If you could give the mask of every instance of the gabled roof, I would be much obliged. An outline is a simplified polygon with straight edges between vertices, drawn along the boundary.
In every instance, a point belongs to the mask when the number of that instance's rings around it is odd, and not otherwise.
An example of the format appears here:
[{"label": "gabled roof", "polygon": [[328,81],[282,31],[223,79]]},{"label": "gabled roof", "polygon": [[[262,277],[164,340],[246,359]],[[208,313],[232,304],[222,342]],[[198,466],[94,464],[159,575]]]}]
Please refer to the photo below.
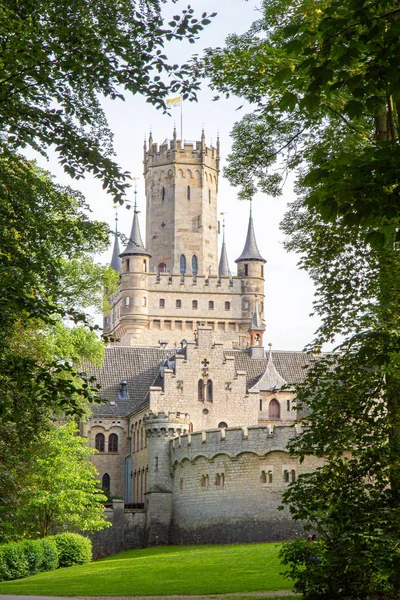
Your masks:
[{"label": "gabled roof", "polygon": [[261,255],[258,249],[257,243],[256,241],[252,216],[250,216],[249,221],[247,235],[245,245],[243,250],[239,258],[235,260],[236,263],[244,261],[261,261],[265,263],[267,262]]},{"label": "gabled roof", "polygon": [[252,391],[272,391],[282,389],[283,386],[287,385],[288,382],[279,374],[274,364],[272,356],[272,351],[270,350],[268,361],[266,368],[264,372],[260,378],[250,389]]},{"label": "gabled roof", "polygon": [[[176,353],[176,349],[166,349],[154,347],[113,346],[105,349],[105,358],[103,366],[99,367],[87,363],[81,366],[88,375],[96,377],[97,383],[101,385],[99,395],[107,403],[99,405],[91,405],[92,415],[115,416],[126,416],[134,412],[144,404],[150,387],[157,380],[160,370],[160,363]],[[121,388],[121,381],[127,381],[126,389],[130,400],[118,400],[118,393]]]},{"label": "gabled roof", "polygon": [[129,240],[128,244],[125,249],[119,256],[140,255],[151,256],[146,250],[142,240],[140,231],[138,215],[138,212],[135,208],[134,213],[133,222]]}]

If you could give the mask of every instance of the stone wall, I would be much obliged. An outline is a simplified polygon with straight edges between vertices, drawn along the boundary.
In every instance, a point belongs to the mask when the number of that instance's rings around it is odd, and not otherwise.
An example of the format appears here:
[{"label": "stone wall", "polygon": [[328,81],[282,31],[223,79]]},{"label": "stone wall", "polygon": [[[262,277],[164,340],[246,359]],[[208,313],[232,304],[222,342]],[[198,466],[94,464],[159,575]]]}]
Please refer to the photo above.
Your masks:
[{"label": "stone wall", "polygon": [[113,526],[88,536],[92,540],[93,548],[93,559],[97,559],[112,555],[130,549],[143,547],[145,543],[145,515],[144,511],[124,510],[124,502],[119,500],[114,500],[112,504],[112,508],[105,508],[105,517]]},{"label": "stone wall", "polygon": [[233,428],[225,431],[210,431],[183,436],[171,441],[171,460],[174,471],[173,499],[170,544],[227,543],[283,540],[303,533],[302,526],[293,522],[287,511],[277,511],[283,493],[291,481],[301,473],[313,470],[319,462],[307,458],[302,465],[284,450],[289,438],[295,433],[290,427],[265,427]]}]

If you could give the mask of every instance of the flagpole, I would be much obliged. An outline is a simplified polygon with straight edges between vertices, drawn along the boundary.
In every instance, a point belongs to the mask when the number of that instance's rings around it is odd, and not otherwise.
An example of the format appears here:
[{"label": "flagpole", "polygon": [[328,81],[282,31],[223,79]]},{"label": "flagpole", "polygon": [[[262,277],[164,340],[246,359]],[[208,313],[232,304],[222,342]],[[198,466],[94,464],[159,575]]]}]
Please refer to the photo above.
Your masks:
[{"label": "flagpole", "polygon": [[181,100],[181,141],[183,141],[183,97]]}]

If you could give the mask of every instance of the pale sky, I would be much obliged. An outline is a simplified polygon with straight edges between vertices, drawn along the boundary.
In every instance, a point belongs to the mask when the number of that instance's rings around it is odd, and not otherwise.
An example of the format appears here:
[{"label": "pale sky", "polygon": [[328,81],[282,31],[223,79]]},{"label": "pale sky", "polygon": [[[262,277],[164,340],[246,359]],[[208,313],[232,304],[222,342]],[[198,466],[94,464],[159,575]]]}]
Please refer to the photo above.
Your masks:
[{"label": "pale sky", "polygon": [[[313,286],[306,273],[295,267],[299,257],[287,253],[283,247],[284,236],[278,227],[286,209],[286,204],[295,198],[289,181],[281,198],[272,198],[262,194],[257,195],[253,204],[253,212],[257,241],[261,254],[267,261],[265,272],[265,307],[266,329],[264,337],[265,347],[271,342],[275,350],[302,350],[305,345],[313,340],[318,320],[308,316],[312,310]],[[149,104],[141,96],[126,96],[126,102],[108,100],[103,103],[114,138],[116,158],[123,170],[129,170],[138,180],[138,197],[139,209],[145,209],[143,170],[142,165],[144,137],[152,130],[154,142],[160,143],[166,138],[171,137],[175,118],[179,138],[180,120],[180,109],[172,109],[172,117],[164,115]],[[257,17],[257,1],[251,0],[193,0],[190,4],[200,16],[203,11],[218,13],[196,44],[175,43],[164,50],[172,62],[186,61],[194,53],[201,53],[203,48],[223,45],[225,37],[230,33],[243,33]],[[251,109],[236,109],[244,103],[240,98],[221,99],[217,102],[212,101],[213,94],[204,81],[196,103],[183,103],[183,137],[188,140],[199,140],[204,124],[207,145],[214,144],[219,131],[223,167],[231,146],[230,133],[233,124]],[[222,176],[221,171],[219,187],[219,212],[226,212],[226,240],[231,273],[236,274],[235,259],[240,255],[245,241],[249,210],[248,203],[237,201],[237,191]],[[78,181],[71,181],[58,164],[53,156],[48,163],[39,158],[39,163],[54,174],[58,182],[82,191],[91,207],[93,218],[106,221],[113,227],[114,215],[112,198],[103,191],[100,183],[91,177]],[[122,208],[119,211],[119,230],[129,236],[133,212]],[[171,14],[178,14],[180,8],[185,8],[189,2],[167,3],[165,9]],[[142,237],[145,238],[145,215],[142,211],[140,218]],[[111,246],[109,251],[98,259],[106,264],[111,259]]]}]

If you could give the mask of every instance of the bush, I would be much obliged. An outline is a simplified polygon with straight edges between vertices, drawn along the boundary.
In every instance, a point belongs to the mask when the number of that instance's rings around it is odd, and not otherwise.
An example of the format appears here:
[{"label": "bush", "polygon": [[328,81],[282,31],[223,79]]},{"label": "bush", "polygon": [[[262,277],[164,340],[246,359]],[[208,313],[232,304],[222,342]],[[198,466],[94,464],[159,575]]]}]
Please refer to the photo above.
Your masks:
[{"label": "bush", "polygon": [[66,533],[53,536],[54,537],[50,538],[54,540],[57,547],[59,560],[59,566],[61,567],[72,566],[70,565],[89,563],[92,559],[92,545],[91,540],[81,535],[72,533]]},{"label": "bush", "polygon": [[24,550],[24,542],[12,542],[7,544],[6,544],[0,548],[0,579],[4,581],[17,579],[25,577],[29,575],[29,562]]},{"label": "bush", "polygon": [[45,538],[39,541],[42,545],[43,551],[43,561],[41,571],[47,571],[57,569],[59,565],[58,552],[57,547],[55,541],[49,538]]},{"label": "bush", "polygon": [[33,575],[43,570],[44,552],[43,546],[40,540],[25,540],[27,541],[21,542],[23,549],[28,565],[28,574]]}]

